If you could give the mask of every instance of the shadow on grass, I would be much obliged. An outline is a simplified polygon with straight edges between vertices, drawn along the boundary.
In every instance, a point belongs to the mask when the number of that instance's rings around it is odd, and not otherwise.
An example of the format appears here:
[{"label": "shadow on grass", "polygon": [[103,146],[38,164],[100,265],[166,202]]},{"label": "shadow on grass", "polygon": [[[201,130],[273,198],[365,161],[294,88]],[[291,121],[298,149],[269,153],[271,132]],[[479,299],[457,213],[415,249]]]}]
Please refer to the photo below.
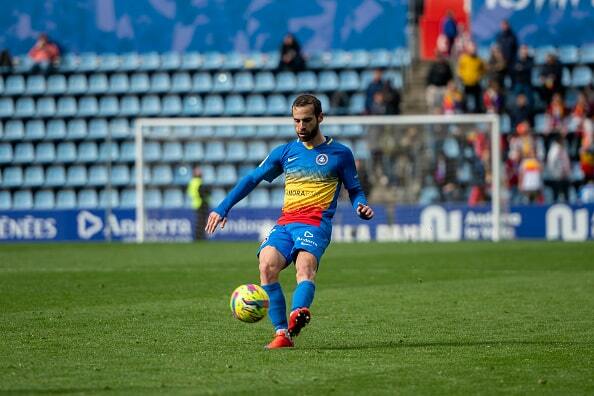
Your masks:
[{"label": "shadow on grass", "polygon": [[435,347],[439,348],[446,347],[451,347],[458,348],[482,346],[487,347],[524,346],[539,346],[552,347],[559,346],[564,347],[573,346],[594,345],[594,342],[580,341],[537,341],[515,340],[481,341],[440,341],[418,342],[409,342],[402,339],[397,341],[381,342],[373,342],[345,345],[333,345],[311,348],[307,349],[326,350],[354,350],[377,349],[421,348],[428,348]]}]

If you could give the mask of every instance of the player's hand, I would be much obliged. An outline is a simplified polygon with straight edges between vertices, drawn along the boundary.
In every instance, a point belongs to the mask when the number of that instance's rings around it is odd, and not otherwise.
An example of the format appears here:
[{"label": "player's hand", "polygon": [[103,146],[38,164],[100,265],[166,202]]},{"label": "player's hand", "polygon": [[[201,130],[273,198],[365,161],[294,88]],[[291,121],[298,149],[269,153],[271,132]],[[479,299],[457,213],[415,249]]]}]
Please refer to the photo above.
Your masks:
[{"label": "player's hand", "polygon": [[205,229],[205,231],[209,234],[213,234],[216,230],[217,226],[220,224],[222,230],[225,227],[227,220],[226,216],[225,218],[221,217],[217,212],[212,211],[209,215]]},{"label": "player's hand", "polygon": [[374,217],[374,212],[372,208],[366,205],[359,203],[357,208],[356,211],[357,213],[362,219],[369,220]]}]

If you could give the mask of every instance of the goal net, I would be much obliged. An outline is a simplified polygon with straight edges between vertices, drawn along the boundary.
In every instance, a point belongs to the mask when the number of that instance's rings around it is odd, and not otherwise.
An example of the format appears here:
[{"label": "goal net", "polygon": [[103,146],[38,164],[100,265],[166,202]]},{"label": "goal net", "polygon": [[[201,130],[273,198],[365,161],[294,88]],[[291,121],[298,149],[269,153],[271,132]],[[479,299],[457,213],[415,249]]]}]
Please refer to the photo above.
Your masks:
[{"label": "goal net", "polygon": [[[487,239],[495,241],[512,236],[513,229],[507,227],[507,202],[502,171],[499,117],[491,114],[475,115],[355,116],[327,116],[320,127],[324,134],[350,147],[354,154],[362,184],[377,215],[371,225],[360,225],[346,214],[350,210],[346,193],[341,199],[335,218],[333,240],[410,240],[439,241]],[[140,118],[135,121],[135,148],[136,238],[138,242],[160,240],[192,240],[198,217],[192,209],[186,189],[195,167],[201,168],[203,183],[209,192],[210,208],[217,206],[238,180],[261,162],[273,148],[296,138],[290,117],[268,118]],[[282,176],[271,183],[263,182],[234,208],[225,231],[215,236],[222,239],[255,239],[264,237],[279,214],[284,195]]]}]

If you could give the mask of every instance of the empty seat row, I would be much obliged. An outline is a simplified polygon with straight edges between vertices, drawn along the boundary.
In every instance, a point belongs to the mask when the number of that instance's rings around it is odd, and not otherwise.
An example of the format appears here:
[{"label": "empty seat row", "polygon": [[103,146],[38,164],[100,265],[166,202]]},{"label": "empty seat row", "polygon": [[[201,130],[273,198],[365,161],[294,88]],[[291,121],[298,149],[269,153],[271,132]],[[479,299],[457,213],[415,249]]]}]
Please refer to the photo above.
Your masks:
[{"label": "empty seat row", "polygon": [[[319,73],[308,71],[297,73],[287,71],[279,73],[275,76],[272,72],[261,72],[254,74],[244,71],[233,74],[228,72],[212,74],[205,72],[191,74],[187,72],[178,72],[171,75],[166,72],[158,72],[151,75],[144,73],[136,73],[129,76],[124,73],[118,73],[108,76],[103,73],[92,74],[88,77],[82,73],[68,76],[58,74],[47,77],[40,75],[31,75],[26,78],[21,75],[9,75],[4,82],[0,76],[0,93],[7,95],[81,95],[89,94],[98,95],[104,94],[189,93],[230,93],[269,92],[317,91],[321,92],[339,90],[348,91],[365,89],[372,78],[373,70],[365,70],[360,74],[354,70],[343,70],[338,73],[334,71],[323,71]],[[385,75],[398,87],[402,86],[401,72],[392,70]]]},{"label": "empty seat row", "polygon": [[132,135],[132,130],[127,119],[123,118],[114,118],[109,120],[102,118],[89,119],[91,120],[79,119],[70,119],[67,122],[61,119],[48,120],[47,122],[37,119],[32,119],[25,122],[18,120],[12,120],[6,121],[3,125],[0,121],[0,140],[9,141],[64,140],[79,140],[83,139],[96,140],[106,139],[110,137],[113,139],[119,139],[130,138]]},{"label": "empty seat row", "polygon": [[[582,88],[589,85],[594,82],[592,70],[591,66],[578,66],[571,70],[568,68],[563,68],[562,75],[562,84],[567,87]],[[542,86],[543,83],[540,77],[540,69],[537,67],[535,67],[532,72],[532,84],[536,86]]]}]

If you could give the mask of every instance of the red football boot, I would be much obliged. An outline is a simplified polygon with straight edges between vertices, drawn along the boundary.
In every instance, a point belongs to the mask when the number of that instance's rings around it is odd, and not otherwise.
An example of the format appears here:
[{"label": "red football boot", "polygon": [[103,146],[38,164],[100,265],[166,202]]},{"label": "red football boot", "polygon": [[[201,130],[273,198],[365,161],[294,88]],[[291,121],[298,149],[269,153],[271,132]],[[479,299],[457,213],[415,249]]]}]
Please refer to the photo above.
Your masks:
[{"label": "red football boot", "polygon": [[273,340],[269,344],[265,346],[265,349],[269,349],[290,348],[294,346],[293,342],[288,334],[287,330],[282,329],[277,331]]},{"label": "red football boot", "polygon": [[305,327],[309,322],[311,318],[311,314],[308,308],[302,307],[303,308],[298,308],[292,311],[289,318],[289,324],[288,331],[290,336],[293,337],[297,336],[303,327]]}]

